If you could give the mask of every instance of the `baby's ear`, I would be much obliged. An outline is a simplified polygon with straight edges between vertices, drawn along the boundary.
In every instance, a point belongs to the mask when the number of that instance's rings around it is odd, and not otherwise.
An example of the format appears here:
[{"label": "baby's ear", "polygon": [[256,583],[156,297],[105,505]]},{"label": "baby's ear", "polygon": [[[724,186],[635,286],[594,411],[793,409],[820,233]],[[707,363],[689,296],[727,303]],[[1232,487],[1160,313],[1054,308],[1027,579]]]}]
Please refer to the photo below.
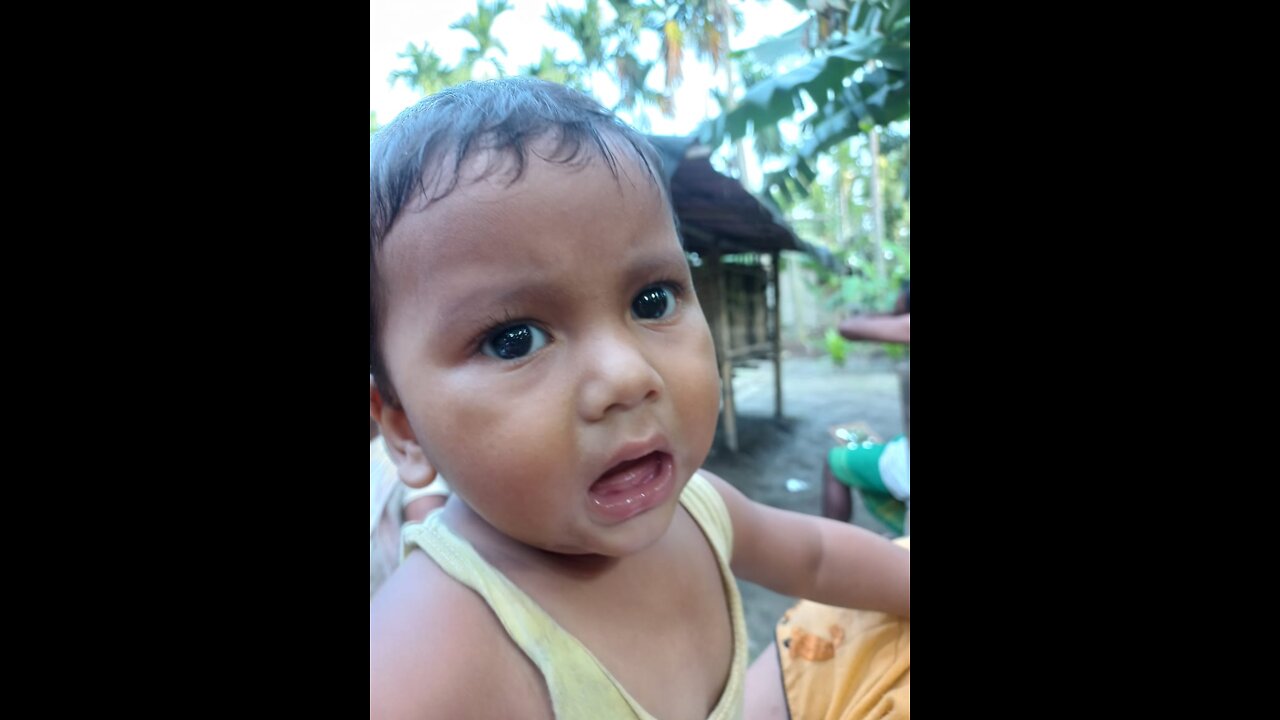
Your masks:
[{"label": "baby's ear", "polygon": [[406,414],[403,410],[386,401],[371,376],[370,381],[370,416],[378,425],[381,430],[389,456],[396,466],[401,481],[410,487],[421,488],[428,486],[436,479],[437,471],[426,457],[412,430]]}]

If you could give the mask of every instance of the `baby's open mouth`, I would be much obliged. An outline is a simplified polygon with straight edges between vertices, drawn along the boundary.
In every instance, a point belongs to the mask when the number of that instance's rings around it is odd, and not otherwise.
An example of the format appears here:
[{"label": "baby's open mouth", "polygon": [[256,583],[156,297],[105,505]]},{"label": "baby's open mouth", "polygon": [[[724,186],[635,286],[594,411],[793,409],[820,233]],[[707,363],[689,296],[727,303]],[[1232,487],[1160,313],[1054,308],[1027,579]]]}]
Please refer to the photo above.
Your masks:
[{"label": "baby's open mouth", "polygon": [[642,457],[620,463],[606,471],[591,487],[592,493],[607,494],[628,490],[651,479],[661,471],[663,463],[667,455],[659,451],[655,451]]},{"label": "baby's open mouth", "polygon": [[673,468],[672,458],[667,452],[655,451],[638,458],[622,462],[612,467],[591,485],[589,491],[591,499],[597,508],[617,519],[624,519],[660,503],[667,497]]}]

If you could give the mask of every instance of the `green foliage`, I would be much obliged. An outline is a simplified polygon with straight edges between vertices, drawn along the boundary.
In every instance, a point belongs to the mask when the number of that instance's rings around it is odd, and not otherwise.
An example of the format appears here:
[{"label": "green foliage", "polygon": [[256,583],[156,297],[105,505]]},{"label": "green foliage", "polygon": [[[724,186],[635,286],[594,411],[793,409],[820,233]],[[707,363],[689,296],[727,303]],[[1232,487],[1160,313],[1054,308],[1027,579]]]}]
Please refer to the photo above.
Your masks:
[{"label": "green foliage", "polygon": [[420,48],[412,42],[396,56],[408,60],[409,67],[393,71],[388,78],[390,85],[400,82],[424,96],[445,88],[471,79],[471,66],[467,64],[451,67],[442,62],[440,58],[425,41]]},{"label": "green foliage", "polygon": [[754,49],[763,58],[777,58],[787,45],[798,53],[814,47],[812,60],[800,67],[752,85],[734,109],[704,124],[699,131],[700,140],[716,147],[726,139],[735,140],[806,112],[810,113],[799,121],[805,137],[791,161],[782,169],[765,175],[766,188],[780,205],[807,195],[815,175],[812,165],[815,159],[840,143],[871,128],[910,116],[910,0],[857,0],[845,12],[837,2],[823,2],[811,21],[785,40],[775,39]]},{"label": "green foliage", "polygon": [[464,49],[461,67],[473,68],[476,63],[484,61],[492,65],[500,77],[506,75],[505,68],[495,56],[495,50],[503,55],[507,54],[506,48],[493,34],[493,26],[498,16],[512,7],[506,0],[494,0],[490,3],[486,3],[482,0],[477,0],[476,14],[467,14],[450,25],[451,29],[463,30],[472,36],[475,46]]},{"label": "green foliage", "polygon": [[523,67],[520,74],[546,80],[570,86],[580,90],[585,90],[581,66],[571,62],[562,62],[557,59],[553,50],[543,47],[539,63]]},{"label": "green foliage", "polygon": [[827,328],[824,338],[827,351],[834,363],[838,366],[843,367],[846,361],[848,353],[849,345],[848,341],[843,338],[835,328]]}]

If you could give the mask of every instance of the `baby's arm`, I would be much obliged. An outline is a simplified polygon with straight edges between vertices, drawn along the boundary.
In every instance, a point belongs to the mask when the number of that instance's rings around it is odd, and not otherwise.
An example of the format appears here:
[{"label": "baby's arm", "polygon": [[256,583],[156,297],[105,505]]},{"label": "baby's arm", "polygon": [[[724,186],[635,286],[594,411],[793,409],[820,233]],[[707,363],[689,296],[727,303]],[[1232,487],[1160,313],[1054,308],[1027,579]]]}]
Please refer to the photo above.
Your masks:
[{"label": "baby's arm", "polygon": [[879,611],[910,619],[910,555],[908,551],[873,533],[853,525],[816,516],[783,510],[753,502],[721,478],[702,470],[719,492],[729,511],[734,533],[732,569],[738,577],[770,588],[782,594],[836,606]]}]

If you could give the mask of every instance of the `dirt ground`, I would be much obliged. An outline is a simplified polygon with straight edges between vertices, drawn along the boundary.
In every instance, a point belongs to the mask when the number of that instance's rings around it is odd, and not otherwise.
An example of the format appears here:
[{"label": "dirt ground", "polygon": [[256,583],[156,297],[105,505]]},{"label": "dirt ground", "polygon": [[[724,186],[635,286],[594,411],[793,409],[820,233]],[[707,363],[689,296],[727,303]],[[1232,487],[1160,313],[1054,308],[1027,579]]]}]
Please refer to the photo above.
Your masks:
[{"label": "dirt ground", "polygon": [[[739,452],[729,453],[719,437],[705,466],[759,502],[820,516],[822,461],[833,442],[827,428],[852,421],[863,421],[876,433],[886,439],[903,431],[900,381],[893,362],[883,357],[851,357],[844,367],[836,367],[828,357],[790,357],[783,358],[783,421],[774,420],[774,370],[770,362],[735,370],[734,384],[738,423]],[[775,622],[794,600],[754,584],[739,580],[750,641],[749,658],[753,659],[772,641]],[[878,533],[888,534],[888,529],[868,514],[856,496],[852,522]]]}]

